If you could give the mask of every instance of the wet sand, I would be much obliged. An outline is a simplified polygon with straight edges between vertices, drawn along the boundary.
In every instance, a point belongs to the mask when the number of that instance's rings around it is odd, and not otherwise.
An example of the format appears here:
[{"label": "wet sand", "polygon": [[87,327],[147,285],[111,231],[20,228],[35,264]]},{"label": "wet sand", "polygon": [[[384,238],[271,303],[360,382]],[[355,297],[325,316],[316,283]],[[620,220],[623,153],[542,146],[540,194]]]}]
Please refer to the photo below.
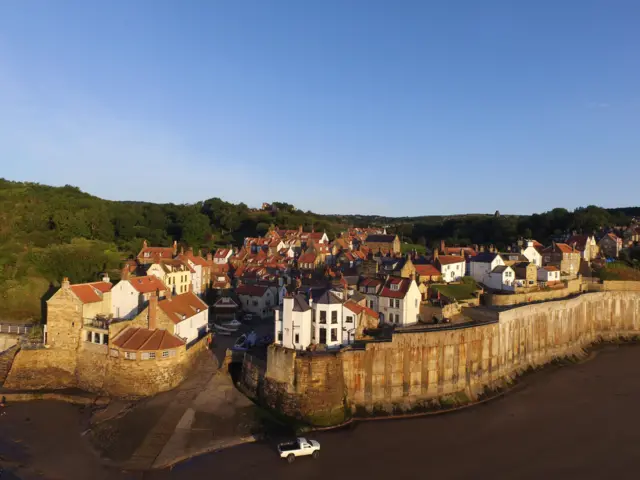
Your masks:
[{"label": "wet sand", "polygon": [[[109,479],[142,478],[149,480],[226,478],[241,479],[255,478],[274,479],[379,478],[394,479],[435,477],[443,479],[496,478],[561,478],[565,479],[636,478],[640,451],[640,346],[604,347],[592,360],[582,364],[550,369],[528,376],[521,387],[499,399],[455,413],[416,419],[365,422],[347,430],[310,435],[322,443],[321,459],[300,459],[291,466],[278,458],[271,445],[264,443],[251,444],[203,456],[178,465],[170,471],[150,472],[143,475],[128,475],[102,467],[79,434],[82,423],[76,407],[51,402],[14,405],[15,411],[36,418],[32,412],[45,411],[39,421],[50,420],[46,428],[27,427],[30,433],[20,435],[13,426],[12,436],[22,436],[27,447],[19,454],[35,471],[48,464],[50,475],[40,478],[82,478]],[[6,429],[1,430],[0,455],[10,454],[4,441]]]}]

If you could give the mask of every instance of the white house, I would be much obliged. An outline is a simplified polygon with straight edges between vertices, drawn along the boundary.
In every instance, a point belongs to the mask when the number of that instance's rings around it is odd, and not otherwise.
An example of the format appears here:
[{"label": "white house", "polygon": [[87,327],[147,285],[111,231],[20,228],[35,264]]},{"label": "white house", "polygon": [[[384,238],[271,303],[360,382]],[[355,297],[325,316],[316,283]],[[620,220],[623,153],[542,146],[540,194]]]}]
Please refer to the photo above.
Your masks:
[{"label": "white house", "polygon": [[540,252],[534,247],[534,242],[528,239],[527,243],[526,248],[522,249],[521,252],[528,260],[529,262],[534,264],[538,268],[542,267],[542,256]]},{"label": "white house", "polygon": [[561,272],[558,268],[554,266],[549,265],[544,267],[539,268],[537,272],[537,278],[539,282],[551,283],[560,281],[560,276]]},{"label": "white house", "polygon": [[440,270],[443,281],[450,282],[459,281],[465,274],[466,266],[464,257],[453,255],[439,255],[435,260],[435,264]]},{"label": "white house", "polygon": [[290,349],[302,350],[308,347],[312,342],[312,324],[313,312],[304,294],[297,294],[292,296],[286,296],[283,301],[282,312],[275,310],[275,343]]},{"label": "white house", "polygon": [[222,248],[217,250],[213,257],[213,262],[216,264],[224,264],[228,263],[229,259],[232,255],[234,250],[230,249],[226,249]]},{"label": "white house", "polygon": [[192,292],[188,292],[181,295],[168,297],[158,302],[158,307],[174,323],[174,330],[170,332],[184,340],[187,344],[197,339],[206,332],[209,318],[207,304]]},{"label": "white house", "polygon": [[513,291],[516,278],[515,272],[512,267],[504,265],[498,265],[487,275],[485,275],[483,283],[488,287],[492,289],[499,290]]},{"label": "white house", "polygon": [[389,277],[382,288],[378,296],[378,310],[381,320],[387,323],[397,325],[410,325],[419,322],[419,313],[421,294],[417,285],[413,278],[409,278]]},{"label": "white house", "polygon": [[486,278],[496,267],[504,265],[504,261],[500,255],[496,253],[482,252],[470,259],[470,276],[473,277],[475,281],[486,284],[487,282]]},{"label": "white house", "polygon": [[322,344],[329,348],[337,348],[353,343],[358,329],[363,327],[362,321],[373,322],[377,327],[378,314],[367,307],[359,304],[352,300],[344,301],[340,292],[335,290],[327,290],[319,292],[311,290],[308,297],[302,294],[287,295],[284,299],[281,311],[275,310],[275,343],[291,349],[302,350],[313,344]]},{"label": "white house", "polygon": [[278,292],[276,287],[261,285],[241,285],[235,289],[241,303],[241,307],[245,312],[249,312],[263,318],[270,316],[273,312],[273,308],[278,304]]},{"label": "white house", "polygon": [[155,276],[149,275],[150,276],[136,277],[129,279],[126,278],[117,283],[111,290],[111,312],[115,318],[122,319],[132,319],[143,310],[151,294],[159,294],[160,298],[164,297],[168,290],[162,281]]}]

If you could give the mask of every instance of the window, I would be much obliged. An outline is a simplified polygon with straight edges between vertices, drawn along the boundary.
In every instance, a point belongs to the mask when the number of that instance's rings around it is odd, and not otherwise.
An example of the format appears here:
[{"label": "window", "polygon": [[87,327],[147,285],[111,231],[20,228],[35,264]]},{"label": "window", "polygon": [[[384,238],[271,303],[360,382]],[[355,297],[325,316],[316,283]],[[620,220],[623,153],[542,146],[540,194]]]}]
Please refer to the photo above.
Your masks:
[{"label": "window", "polygon": [[253,306],[256,307],[258,306],[258,301],[256,300],[253,301]]},{"label": "window", "polygon": [[87,331],[86,334],[86,341],[91,342],[92,340],[92,333],[91,331]]},{"label": "window", "polygon": [[399,289],[399,284],[392,284],[391,286],[391,290],[394,291],[398,291]]},{"label": "window", "polygon": [[371,300],[369,302],[369,308],[373,309],[374,307],[374,302],[375,301]]},{"label": "window", "polygon": [[400,308],[400,301],[401,300],[397,299],[395,301],[395,308]]},{"label": "window", "polygon": [[109,338],[108,334],[103,334],[102,344],[107,345],[108,343]]},{"label": "window", "polygon": [[169,356],[169,351],[163,351],[162,354],[162,358],[168,358]]},{"label": "window", "polygon": [[277,335],[277,340],[280,342],[284,341],[283,340],[283,335],[282,331],[279,331]]},{"label": "window", "polygon": [[332,324],[336,324],[338,323],[337,312],[338,311],[332,311],[331,314],[331,322]]},{"label": "window", "polygon": [[155,359],[156,357],[156,353],[154,352],[149,352],[149,358],[151,359]]},{"label": "window", "polygon": [[353,323],[353,316],[346,316],[346,323]]},{"label": "window", "polygon": [[294,338],[294,342],[295,344],[299,344],[299,335],[300,334],[296,333]]},{"label": "window", "polygon": [[136,358],[136,353],[134,352],[125,352],[124,357],[129,360],[135,360]]},{"label": "window", "polygon": [[333,342],[337,342],[337,329],[333,328],[331,330],[331,341]]},{"label": "window", "polygon": [[321,328],[319,331],[319,343],[321,344],[325,344],[327,343],[327,339],[326,330],[325,328]]},{"label": "window", "polygon": [[322,324],[326,324],[326,311],[320,311],[320,323]]}]

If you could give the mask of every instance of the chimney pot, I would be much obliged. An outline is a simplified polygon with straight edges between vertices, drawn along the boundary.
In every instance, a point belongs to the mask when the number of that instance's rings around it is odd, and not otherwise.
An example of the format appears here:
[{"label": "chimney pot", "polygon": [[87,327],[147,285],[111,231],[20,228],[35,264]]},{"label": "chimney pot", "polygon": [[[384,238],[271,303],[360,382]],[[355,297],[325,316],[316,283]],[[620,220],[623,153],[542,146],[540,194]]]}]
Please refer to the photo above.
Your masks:
[{"label": "chimney pot", "polygon": [[70,286],[70,282],[68,277],[64,277],[61,283],[61,287],[65,289],[68,289]]},{"label": "chimney pot", "polygon": [[148,313],[148,328],[151,330],[155,330],[157,327],[157,314],[158,298],[157,293],[153,292],[149,298]]}]

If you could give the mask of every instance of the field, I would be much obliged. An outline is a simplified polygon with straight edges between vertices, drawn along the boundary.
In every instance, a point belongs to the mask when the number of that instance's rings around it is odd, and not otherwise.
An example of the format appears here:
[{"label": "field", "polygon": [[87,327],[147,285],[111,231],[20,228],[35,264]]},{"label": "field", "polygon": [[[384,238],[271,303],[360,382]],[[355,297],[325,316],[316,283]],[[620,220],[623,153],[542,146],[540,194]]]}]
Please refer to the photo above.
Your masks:
[{"label": "field", "polygon": [[473,280],[466,277],[463,283],[457,284],[437,284],[430,287],[451,299],[461,300],[473,298],[473,292],[478,289],[477,284]]},{"label": "field", "polygon": [[615,262],[605,266],[604,268],[600,269],[597,274],[601,280],[617,280],[636,281],[640,281],[640,270],[639,270],[621,262]]}]

